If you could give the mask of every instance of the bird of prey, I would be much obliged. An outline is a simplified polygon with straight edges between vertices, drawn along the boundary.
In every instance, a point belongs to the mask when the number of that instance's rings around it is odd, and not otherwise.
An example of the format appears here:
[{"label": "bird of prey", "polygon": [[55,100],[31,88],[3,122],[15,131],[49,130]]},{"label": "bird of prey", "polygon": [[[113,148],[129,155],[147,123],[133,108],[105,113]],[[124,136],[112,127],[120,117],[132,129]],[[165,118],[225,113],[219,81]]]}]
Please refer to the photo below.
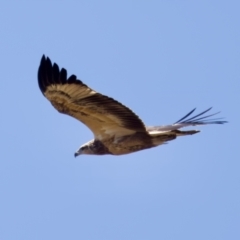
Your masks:
[{"label": "bird of prey", "polygon": [[74,75],[67,77],[67,72],[65,68],[60,69],[56,63],[52,64],[50,59],[43,56],[38,71],[38,82],[40,89],[44,95],[59,112],[72,116],[87,126],[94,133],[94,139],[81,146],[75,153],[75,157],[81,154],[102,155],[106,154],[117,155],[121,155],[131,153],[145,149],[147,149],[161,145],[180,136],[185,136],[195,134],[199,132],[198,130],[190,130],[182,131],[181,128],[191,126],[211,124],[222,124],[227,122],[219,118],[211,119],[208,118],[217,114],[203,115],[212,109],[210,108],[192,117],[195,108],[178,121],[171,125],[157,126],[146,126],[138,116],[127,107],[114,99],[101,94],[90,88],[86,85]]}]

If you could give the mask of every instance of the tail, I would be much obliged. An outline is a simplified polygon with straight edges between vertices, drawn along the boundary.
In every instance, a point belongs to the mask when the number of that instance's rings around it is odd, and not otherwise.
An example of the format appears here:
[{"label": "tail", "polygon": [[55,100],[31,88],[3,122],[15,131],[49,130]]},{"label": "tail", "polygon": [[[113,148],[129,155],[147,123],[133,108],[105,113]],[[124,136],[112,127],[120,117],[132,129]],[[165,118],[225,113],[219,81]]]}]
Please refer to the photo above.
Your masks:
[{"label": "tail", "polygon": [[153,145],[157,146],[163,144],[167,142],[175,139],[179,136],[183,136],[192,135],[197,133],[201,131],[195,130],[184,131],[176,130],[172,130],[170,131],[157,131],[149,132],[150,138],[151,136],[151,140],[153,144]]},{"label": "tail", "polygon": [[152,138],[153,142],[158,145],[163,143],[166,141],[172,140],[179,136],[183,136],[195,134],[201,131],[195,130],[181,131],[178,129],[185,127],[201,125],[214,124],[223,124],[228,122],[226,121],[221,120],[222,118],[209,119],[209,117],[211,117],[219,113],[219,112],[205,116],[202,116],[206,113],[212,109],[213,108],[210,108],[192,117],[188,118],[196,109],[197,108],[195,108],[175,123],[171,125],[159,126],[146,127],[146,129],[149,134]]}]

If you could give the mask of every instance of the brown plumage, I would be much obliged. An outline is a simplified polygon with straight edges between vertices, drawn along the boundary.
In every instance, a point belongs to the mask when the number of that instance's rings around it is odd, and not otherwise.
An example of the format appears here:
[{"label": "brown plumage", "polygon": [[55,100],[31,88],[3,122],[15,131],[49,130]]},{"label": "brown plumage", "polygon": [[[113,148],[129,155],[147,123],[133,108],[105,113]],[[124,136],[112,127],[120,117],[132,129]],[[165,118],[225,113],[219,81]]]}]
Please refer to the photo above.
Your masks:
[{"label": "brown plumage", "polygon": [[96,92],[87,86],[74,75],[67,78],[67,72],[63,67],[61,71],[56,63],[52,64],[50,60],[43,55],[40,64],[38,72],[38,81],[40,89],[44,95],[59,112],[69,115],[77,119],[90,128],[94,135],[95,139],[81,146],[75,154],[75,156],[82,154],[102,155],[107,154],[118,155],[130,153],[157,146],[174,139],[179,136],[191,135],[200,132],[195,130],[185,131],[177,130],[183,127],[198,125],[213,124],[222,124],[226,122],[219,119],[205,119],[218,113],[205,116],[201,116],[211,109],[211,108],[193,117],[186,119],[191,115],[195,109],[193,110],[173,125],[150,127],[146,127],[138,116],[125,106],[113,99]]}]

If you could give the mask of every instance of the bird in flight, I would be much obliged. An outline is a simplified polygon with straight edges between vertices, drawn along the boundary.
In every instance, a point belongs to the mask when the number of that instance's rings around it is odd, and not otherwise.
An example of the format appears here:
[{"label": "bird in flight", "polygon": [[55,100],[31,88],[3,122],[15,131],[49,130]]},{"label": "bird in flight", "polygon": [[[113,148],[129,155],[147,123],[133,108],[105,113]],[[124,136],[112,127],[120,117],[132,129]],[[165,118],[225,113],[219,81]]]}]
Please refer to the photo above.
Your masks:
[{"label": "bird in flight", "polygon": [[196,115],[192,116],[194,109],[179,120],[173,124],[161,126],[146,126],[138,116],[130,109],[114,99],[101,94],[90,88],[86,85],[74,75],[67,77],[67,72],[65,68],[60,69],[56,63],[52,64],[50,59],[43,56],[38,71],[38,82],[40,90],[43,94],[59,112],[72,116],[87,126],[94,133],[94,139],[81,146],[75,153],[75,157],[82,154],[99,155],[111,154],[112,155],[121,155],[131,153],[142,150],[147,149],[161,145],[180,136],[185,136],[195,134],[199,132],[198,130],[189,130],[183,131],[178,129],[191,126],[213,124],[222,124],[227,122],[219,118],[211,119],[209,118],[219,113],[205,115],[212,109],[210,108]]}]

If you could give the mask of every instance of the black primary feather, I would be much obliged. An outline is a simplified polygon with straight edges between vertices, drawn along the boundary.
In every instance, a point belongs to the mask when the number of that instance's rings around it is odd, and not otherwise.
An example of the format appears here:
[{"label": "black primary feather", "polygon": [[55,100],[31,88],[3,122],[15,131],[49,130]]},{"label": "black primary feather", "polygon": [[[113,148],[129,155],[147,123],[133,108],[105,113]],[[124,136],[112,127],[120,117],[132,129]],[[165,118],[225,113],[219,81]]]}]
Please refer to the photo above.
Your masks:
[{"label": "black primary feather", "polygon": [[[206,116],[202,116],[203,115],[208,112],[213,108],[211,107],[206,110],[190,118],[186,118],[189,116],[197,109],[195,108],[192,110],[182,118],[176,122],[175,121],[174,125],[177,124],[185,123],[192,124],[200,124],[198,125],[205,124],[223,124],[228,122],[226,121],[220,120],[224,118],[206,119],[210,117],[211,117],[220,113],[221,112],[214,113]],[[202,117],[200,117],[201,115]]]}]

